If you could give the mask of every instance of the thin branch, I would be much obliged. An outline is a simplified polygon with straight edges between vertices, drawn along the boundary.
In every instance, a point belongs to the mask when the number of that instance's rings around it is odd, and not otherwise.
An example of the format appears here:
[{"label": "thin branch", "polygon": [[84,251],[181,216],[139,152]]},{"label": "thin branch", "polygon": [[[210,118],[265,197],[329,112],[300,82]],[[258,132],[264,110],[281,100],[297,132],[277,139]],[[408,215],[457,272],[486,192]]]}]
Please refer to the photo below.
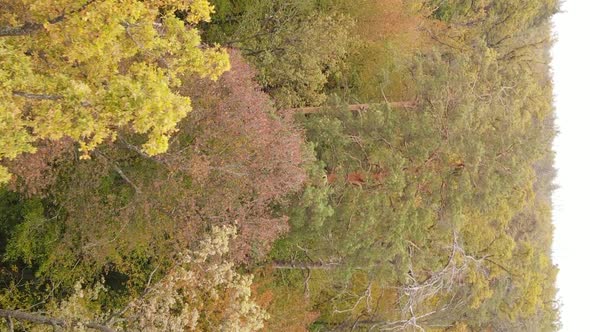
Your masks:
[{"label": "thin branch", "polygon": [[97,330],[105,332],[115,332],[115,330],[105,325],[94,322],[84,322],[68,321],[64,319],[41,315],[15,310],[10,310],[0,309],[0,317],[7,318],[10,322],[12,318],[19,320],[33,323],[40,324],[55,326],[66,328],[74,323],[80,323],[84,326],[88,328]]},{"label": "thin branch", "polygon": [[342,313],[351,312],[355,310],[360,304],[364,299],[365,301],[366,306],[365,310],[369,313],[371,312],[370,301],[372,297],[371,286],[372,288],[372,282],[369,282],[369,283],[366,288],[362,295],[358,298],[354,305],[351,308],[339,310],[340,309],[334,309],[333,312],[336,313]]},{"label": "thin branch", "polygon": [[460,47],[454,46],[442,40],[431,31],[430,29],[424,27],[420,29],[422,29],[428,32],[428,33],[433,40],[443,45],[456,50],[460,52],[465,52],[466,50]]},{"label": "thin branch", "polygon": [[[131,306],[133,302],[129,302],[125,307],[113,314],[108,318],[104,324],[108,325],[113,323],[117,317],[121,317]],[[152,279],[156,271],[159,269],[160,265],[158,264],[151,272],[148,278],[148,280],[144,289],[143,293],[140,297],[140,299],[145,297],[150,291],[150,287]]]},{"label": "thin branch", "polygon": [[[42,23],[26,22],[20,26],[8,26],[0,27],[0,37],[5,37],[22,36],[29,35],[33,33],[42,29],[44,25]],[[48,20],[47,22],[51,24],[55,24],[63,21],[69,16],[73,14],[79,13],[86,9],[86,8],[97,0],[89,0],[77,9],[71,11],[58,16]]]},{"label": "thin branch", "polygon": [[508,269],[502,265],[494,261],[487,257],[485,257],[484,260],[493,264],[506,272],[510,275],[513,276],[518,275]]},{"label": "thin branch", "polygon": [[6,318],[8,326],[9,332],[14,332],[14,324],[11,316],[10,316],[6,317]]},{"label": "thin branch", "polygon": [[243,172],[240,171],[240,165],[229,165],[225,166],[213,166],[209,168],[215,170],[216,170],[239,177],[243,177],[247,176],[247,174]]},{"label": "thin branch", "polygon": [[141,193],[142,192],[140,188],[135,185],[125,174],[121,169],[116,163],[113,163],[112,165],[115,170],[123,180],[127,182],[128,184],[132,186],[137,193]]},{"label": "thin branch", "polygon": [[114,169],[124,181],[134,188],[134,189],[138,194],[142,193],[141,189],[137,186],[134,183],[131,179],[126,176],[126,175],[118,165],[118,164],[112,161],[102,153],[97,150],[94,151],[94,152],[109,162]]},{"label": "thin branch", "polygon": [[306,273],[306,277],[304,281],[304,298],[308,300],[310,297],[310,293],[309,282],[311,278],[312,271],[309,269],[305,269],[307,270],[302,270],[302,272],[305,271],[304,273]]},{"label": "thin branch", "polygon": [[[21,91],[13,91],[13,95],[33,100],[45,100],[54,101],[64,99],[64,96],[58,95],[44,94],[40,94]],[[86,101],[82,101],[81,100],[80,105],[84,107],[89,107],[93,105],[90,102]]]},{"label": "thin branch", "polygon": [[273,269],[288,269],[295,270],[299,269],[306,270],[327,270],[334,269],[341,264],[338,262],[313,262],[309,263],[292,261],[292,262],[275,261],[272,264]]},{"label": "thin branch", "polygon": [[28,35],[40,29],[44,26],[42,24],[36,23],[27,22],[22,25],[15,27],[10,26],[0,27],[0,37],[15,36],[19,36]]},{"label": "thin branch", "polygon": [[134,152],[147,159],[148,159],[161,163],[161,161],[157,159],[156,159],[151,156],[147,154],[137,146],[130,143],[119,133],[118,135],[117,135],[119,139],[118,141],[126,148]]},{"label": "thin branch", "polygon": [[21,97],[28,99],[39,100],[58,100],[63,99],[63,96],[58,95],[40,94],[31,93],[20,91],[13,91],[13,95]]}]

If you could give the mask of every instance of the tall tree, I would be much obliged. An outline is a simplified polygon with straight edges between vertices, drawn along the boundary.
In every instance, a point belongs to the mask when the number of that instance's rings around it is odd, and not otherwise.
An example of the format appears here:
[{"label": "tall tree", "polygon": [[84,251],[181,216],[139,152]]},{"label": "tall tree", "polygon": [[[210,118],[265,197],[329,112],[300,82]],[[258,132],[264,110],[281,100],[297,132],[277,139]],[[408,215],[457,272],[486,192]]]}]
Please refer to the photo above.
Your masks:
[{"label": "tall tree", "polygon": [[325,87],[331,75],[338,75],[350,45],[351,40],[349,31],[353,23],[346,15],[322,11],[313,0],[288,0],[284,1],[256,0],[243,2],[237,1],[217,0],[213,1],[225,9],[221,15],[215,18],[209,28],[208,38],[222,44],[238,48],[244,55],[258,70],[257,78],[264,90],[271,95],[279,108],[322,105],[327,96]]},{"label": "tall tree", "polygon": [[[319,195],[326,195],[333,212],[323,216],[322,222],[299,221],[300,216],[313,216],[313,204],[294,206],[293,230],[290,236],[279,242],[276,254],[283,260],[274,265],[277,269],[307,270],[323,280],[328,279],[332,288],[320,301],[330,301],[335,307],[325,307],[320,320],[324,324],[338,323],[337,317],[351,324],[347,317],[334,316],[343,304],[339,289],[349,290],[352,271],[364,271],[377,287],[400,289],[397,301],[404,309],[391,316],[373,320],[365,312],[351,318],[387,328],[418,326],[451,325],[468,316],[467,325],[478,330],[490,326],[493,312],[503,311],[501,319],[525,321],[539,312],[550,312],[552,307],[545,307],[542,287],[549,287],[553,279],[542,277],[554,269],[548,262],[548,258],[525,241],[515,238],[510,226],[517,214],[533,200],[534,166],[546,153],[552,130],[545,120],[551,110],[533,72],[524,72],[520,77],[509,80],[511,67],[505,68],[493,50],[467,55],[445,50],[419,55],[409,69],[417,94],[416,107],[392,109],[390,103],[351,112],[348,106],[329,108],[307,115],[303,120],[308,138],[314,142],[317,155],[325,167],[327,192],[315,191]],[[295,253],[285,262],[283,252]],[[512,290],[514,298],[506,296]]]}]

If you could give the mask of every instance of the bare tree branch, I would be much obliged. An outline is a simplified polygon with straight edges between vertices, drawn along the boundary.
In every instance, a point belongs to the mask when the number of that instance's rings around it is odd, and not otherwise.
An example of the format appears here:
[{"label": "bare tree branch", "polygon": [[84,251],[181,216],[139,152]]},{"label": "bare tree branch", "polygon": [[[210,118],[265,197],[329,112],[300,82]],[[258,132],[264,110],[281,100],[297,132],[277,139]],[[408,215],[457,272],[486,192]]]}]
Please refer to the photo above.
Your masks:
[{"label": "bare tree branch", "polygon": [[106,156],[104,154],[97,150],[93,151],[99,156],[103,158],[109,162],[113,168],[125,182],[127,182],[138,194],[142,193],[141,189],[128,177],[126,175],[118,165],[117,163],[111,160]]},{"label": "bare tree branch", "polygon": [[14,324],[11,316],[9,316],[6,318],[9,330],[9,332],[14,332]]},{"label": "bare tree branch", "polygon": [[9,322],[13,329],[11,318],[18,320],[34,323],[61,327],[65,328],[73,325],[77,323],[82,325],[88,328],[93,329],[100,331],[107,332],[114,332],[117,331],[108,326],[93,322],[68,321],[64,319],[53,317],[41,315],[34,314],[26,312],[15,310],[10,310],[0,309],[0,317],[6,318]]},{"label": "bare tree branch", "polygon": [[300,269],[307,270],[305,269],[314,270],[328,270],[333,269],[340,265],[340,262],[308,262],[310,263],[302,262],[297,262],[293,261],[289,262],[281,261],[276,261],[271,264],[274,269]]},{"label": "bare tree branch", "polygon": [[[48,100],[53,101],[60,100],[64,98],[65,97],[60,95],[44,94],[40,94],[21,91],[13,91],[13,95],[33,100]],[[93,105],[90,102],[86,101],[82,101],[81,100],[80,105],[84,107],[89,107]]]},{"label": "bare tree branch", "polygon": [[[8,26],[0,27],[0,37],[5,37],[22,36],[29,35],[43,28],[43,23],[26,22],[19,26]],[[97,0],[89,0],[77,9],[71,11],[58,16],[48,20],[47,22],[51,24],[55,24],[61,22],[69,16],[83,11],[90,5]]]},{"label": "bare tree branch", "polygon": [[39,100],[58,100],[63,99],[63,96],[57,95],[41,94],[31,93],[20,91],[13,91],[13,95],[21,97],[28,99]]}]

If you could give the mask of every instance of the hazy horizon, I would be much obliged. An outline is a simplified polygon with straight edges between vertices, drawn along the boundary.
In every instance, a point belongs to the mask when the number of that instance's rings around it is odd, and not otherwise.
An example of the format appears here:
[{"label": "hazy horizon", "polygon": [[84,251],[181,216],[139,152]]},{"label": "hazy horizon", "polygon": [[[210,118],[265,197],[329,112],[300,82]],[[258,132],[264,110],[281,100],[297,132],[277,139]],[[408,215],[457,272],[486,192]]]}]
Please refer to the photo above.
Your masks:
[{"label": "hazy horizon", "polygon": [[590,136],[588,106],[582,100],[589,88],[581,79],[590,76],[590,67],[588,63],[588,45],[580,40],[583,33],[590,31],[590,25],[586,16],[590,9],[590,2],[582,0],[568,0],[563,4],[562,12],[554,17],[554,26],[557,39],[552,52],[553,58],[552,65],[554,76],[554,88],[557,123],[559,133],[554,143],[556,154],[555,166],[558,171],[556,183],[559,187],[554,193],[554,218],[555,232],[553,250],[553,257],[560,270],[557,280],[559,290],[558,297],[562,303],[561,317],[563,326],[561,331],[582,331],[587,324],[582,318],[586,311],[585,300],[590,297],[590,285],[586,281],[585,269],[581,268],[583,254],[590,252],[590,241],[585,237],[590,233],[589,212],[585,209],[588,197],[584,195],[590,186],[587,167],[589,158],[580,148],[584,149],[585,144],[590,143]]}]

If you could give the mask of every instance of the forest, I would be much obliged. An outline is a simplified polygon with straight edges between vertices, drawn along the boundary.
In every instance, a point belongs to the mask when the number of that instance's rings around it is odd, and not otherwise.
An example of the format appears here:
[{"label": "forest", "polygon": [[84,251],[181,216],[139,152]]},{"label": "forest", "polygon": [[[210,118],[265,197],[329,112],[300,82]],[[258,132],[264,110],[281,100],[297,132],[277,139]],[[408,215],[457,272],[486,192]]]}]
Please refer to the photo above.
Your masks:
[{"label": "forest", "polygon": [[422,331],[445,332],[496,331],[557,331],[560,327],[556,282],[557,268],[551,259],[552,217],[554,115],[550,55],[553,38],[551,17],[561,9],[558,0],[0,0],[0,331]]}]

